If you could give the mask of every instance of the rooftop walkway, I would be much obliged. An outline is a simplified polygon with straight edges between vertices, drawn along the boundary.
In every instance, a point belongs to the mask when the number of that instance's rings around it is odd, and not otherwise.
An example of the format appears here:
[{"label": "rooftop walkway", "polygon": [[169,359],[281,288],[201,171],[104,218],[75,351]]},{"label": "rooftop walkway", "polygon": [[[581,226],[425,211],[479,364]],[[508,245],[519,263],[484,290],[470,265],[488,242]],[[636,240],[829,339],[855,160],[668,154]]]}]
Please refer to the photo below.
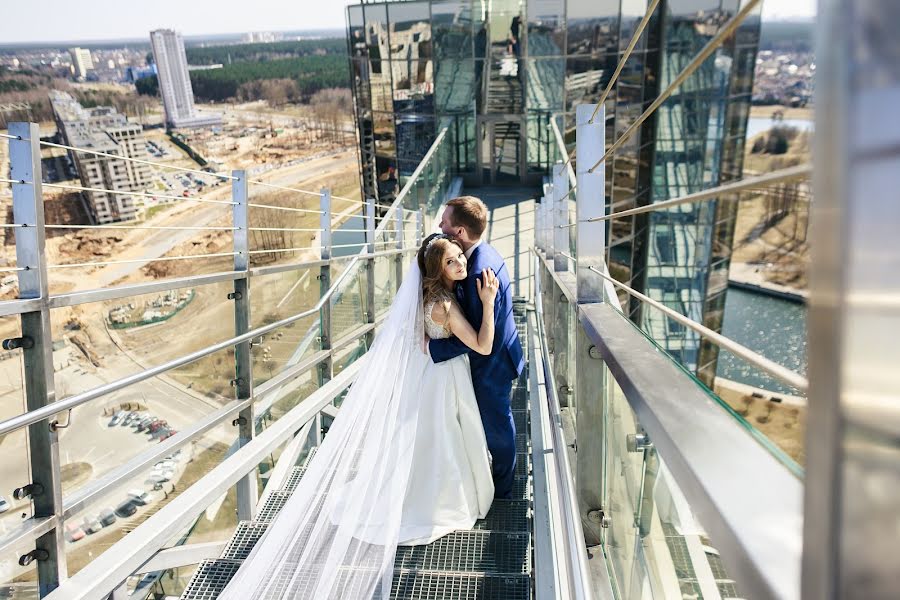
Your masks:
[{"label": "rooftop walkway", "polygon": [[[530,447],[528,365],[512,390],[512,407],[517,433],[517,465],[513,500],[495,500],[487,517],[478,521],[472,529],[454,532],[426,546],[400,547],[395,558],[395,573],[391,599],[428,600],[527,600],[533,596],[533,510]],[[527,258],[528,248],[533,242],[534,190],[523,188],[486,187],[465,189],[463,193],[482,197],[490,211],[486,240],[497,248],[507,263],[514,288],[516,319],[524,348],[528,340],[525,331],[525,299],[531,296],[531,263]],[[202,562],[181,597],[185,600],[213,600],[218,597],[297,487],[315,450],[294,468],[279,489],[265,496],[254,520],[241,522],[219,558]]]}]

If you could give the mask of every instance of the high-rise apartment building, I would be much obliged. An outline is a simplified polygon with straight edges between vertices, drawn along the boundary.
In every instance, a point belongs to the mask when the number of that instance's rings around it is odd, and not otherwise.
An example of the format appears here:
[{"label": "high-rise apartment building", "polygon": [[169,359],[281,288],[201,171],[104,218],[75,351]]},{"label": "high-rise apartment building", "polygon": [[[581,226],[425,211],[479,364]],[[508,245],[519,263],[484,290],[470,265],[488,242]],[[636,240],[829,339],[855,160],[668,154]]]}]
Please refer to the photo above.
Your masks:
[{"label": "high-rise apartment building", "polygon": [[94,66],[90,51],[89,49],[76,47],[68,49],[72,59],[72,72],[77,78],[84,79],[89,71],[94,69]]},{"label": "high-rise apartment building", "polygon": [[[598,101],[646,10],[647,0],[451,0],[372,2],[348,6],[348,38],[353,90],[360,134],[361,183],[365,196],[389,199],[419,163],[439,130],[447,125],[454,147],[455,171],[467,184],[539,184],[558,155],[548,124],[555,119],[571,152],[574,148],[575,106]],[[747,20],[651,117],[606,164],[606,202],[615,211],[646,205],[741,178],[745,132],[749,111],[760,23],[758,13]],[[735,203],[712,201],[613,220],[608,228],[608,263],[614,277],[718,331],[721,326],[735,216]],[[739,0],[661,0],[605,105],[608,144],[621,135],[739,8]],[[640,302],[625,303],[630,316],[684,364],[710,381],[716,367],[717,347],[703,345],[699,336],[656,312],[643,310]]]},{"label": "high-rise apartment building", "polygon": [[174,30],[162,29],[150,32],[151,44],[157,71],[160,91],[163,101],[168,126],[173,128],[194,127],[218,124],[221,119],[215,115],[200,115],[194,105],[194,99],[182,35]]},{"label": "high-rise apartment building", "polygon": [[[140,125],[128,122],[127,118],[111,107],[83,108],[70,94],[53,90],[49,95],[59,133],[64,143],[71,146],[113,155],[144,160],[148,159],[145,142]],[[81,152],[70,152],[83,187],[130,192],[145,190],[151,181],[150,169],[148,165]],[[100,224],[132,220],[136,218],[139,209],[134,196],[107,192],[87,191],[83,192],[94,221]]]}]

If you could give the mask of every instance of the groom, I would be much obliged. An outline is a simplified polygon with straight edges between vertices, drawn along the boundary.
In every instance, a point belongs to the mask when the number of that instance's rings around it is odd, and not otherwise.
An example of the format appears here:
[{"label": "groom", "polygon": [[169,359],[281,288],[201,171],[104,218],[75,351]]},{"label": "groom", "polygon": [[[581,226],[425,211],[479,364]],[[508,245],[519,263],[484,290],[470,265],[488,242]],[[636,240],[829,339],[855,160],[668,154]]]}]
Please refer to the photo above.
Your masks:
[{"label": "groom", "polygon": [[513,316],[512,296],[509,275],[502,257],[496,250],[481,239],[487,224],[487,208],[480,199],[470,196],[461,196],[448,201],[439,226],[444,234],[454,237],[461,243],[468,263],[466,279],[456,285],[456,297],[466,317],[476,331],[480,330],[482,319],[482,303],[477,292],[476,283],[483,270],[489,268],[494,271],[499,282],[499,289],[495,302],[495,331],[493,347],[490,355],[482,355],[472,351],[455,337],[430,340],[429,352],[435,364],[468,353],[474,389],[491,456],[496,498],[511,499],[515,473],[516,453],[515,439],[516,433],[510,406],[512,383],[520,374],[524,365],[524,357]]}]

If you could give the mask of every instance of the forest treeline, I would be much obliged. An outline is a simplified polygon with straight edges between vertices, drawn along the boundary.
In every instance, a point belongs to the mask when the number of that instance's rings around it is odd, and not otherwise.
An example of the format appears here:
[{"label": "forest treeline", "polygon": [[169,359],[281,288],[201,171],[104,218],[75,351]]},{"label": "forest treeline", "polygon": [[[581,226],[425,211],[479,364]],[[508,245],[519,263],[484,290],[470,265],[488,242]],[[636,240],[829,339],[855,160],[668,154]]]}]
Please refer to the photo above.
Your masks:
[{"label": "forest treeline", "polygon": [[[212,101],[219,102],[231,99],[249,101],[262,99],[271,100],[263,93],[277,86],[264,84],[267,80],[277,82],[278,93],[286,101],[304,101],[321,89],[340,88],[349,88],[349,69],[346,57],[342,55],[314,55],[295,58],[230,64],[220,69],[190,72],[190,76],[195,99],[199,101]],[[136,81],[137,92],[146,95],[158,95],[158,83],[155,76]]]}]

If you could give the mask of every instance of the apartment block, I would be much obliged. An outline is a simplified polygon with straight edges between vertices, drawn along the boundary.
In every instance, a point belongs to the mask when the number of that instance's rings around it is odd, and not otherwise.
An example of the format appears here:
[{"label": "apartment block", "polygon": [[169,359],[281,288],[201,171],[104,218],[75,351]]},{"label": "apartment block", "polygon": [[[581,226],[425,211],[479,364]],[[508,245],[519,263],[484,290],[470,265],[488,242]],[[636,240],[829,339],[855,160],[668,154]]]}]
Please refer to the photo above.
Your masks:
[{"label": "apartment block", "polygon": [[[52,90],[50,98],[60,137],[66,145],[111,155],[144,160],[148,158],[141,126],[130,122],[113,107],[84,108],[68,93]],[[127,192],[142,191],[151,183],[150,166],[84,152],[69,151],[83,187]],[[92,217],[96,223],[103,224],[136,219],[141,202],[137,197],[113,192],[83,191]]]}]

